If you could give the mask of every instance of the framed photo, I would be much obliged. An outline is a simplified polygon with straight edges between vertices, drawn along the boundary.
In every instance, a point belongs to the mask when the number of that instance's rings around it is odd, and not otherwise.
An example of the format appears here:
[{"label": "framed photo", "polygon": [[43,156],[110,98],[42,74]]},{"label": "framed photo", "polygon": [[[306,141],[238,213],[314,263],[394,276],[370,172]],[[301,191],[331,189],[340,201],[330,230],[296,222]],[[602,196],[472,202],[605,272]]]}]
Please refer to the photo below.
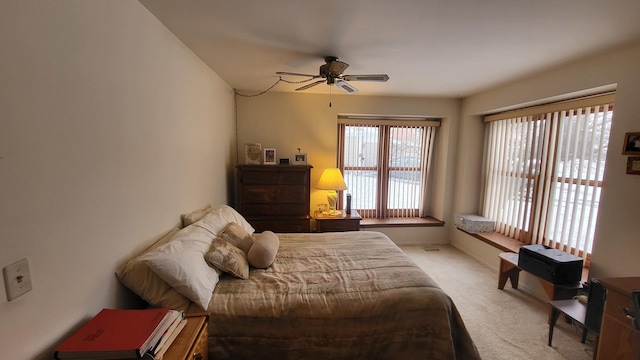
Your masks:
[{"label": "framed photo", "polygon": [[293,163],[297,165],[306,165],[307,163],[307,153],[296,153],[294,156],[294,161]]},{"label": "framed photo", "polygon": [[626,133],[625,136],[624,146],[622,154],[629,155],[640,155],[640,132],[634,132],[630,133]]},{"label": "framed photo", "polygon": [[628,157],[626,174],[633,174],[640,175],[640,157],[636,156],[630,156],[632,157]]},{"label": "framed photo", "polygon": [[261,144],[257,143],[248,143],[250,144],[245,144],[245,164],[260,164],[260,159],[262,151],[261,150]]},{"label": "framed photo", "polygon": [[264,150],[264,154],[263,163],[268,165],[272,165],[276,164],[276,149],[272,148],[265,148]]}]

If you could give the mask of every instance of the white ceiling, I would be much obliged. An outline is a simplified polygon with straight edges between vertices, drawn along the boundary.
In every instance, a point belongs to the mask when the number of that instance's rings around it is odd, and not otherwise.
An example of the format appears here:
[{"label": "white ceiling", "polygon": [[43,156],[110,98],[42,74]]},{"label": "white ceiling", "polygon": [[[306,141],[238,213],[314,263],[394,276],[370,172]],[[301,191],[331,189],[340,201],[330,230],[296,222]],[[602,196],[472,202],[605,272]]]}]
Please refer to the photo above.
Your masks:
[{"label": "white ceiling", "polygon": [[[640,0],[332,0],[316,1],[302,0],[138,0],[220,76],[234,88],[246,93],[265,91],[278,80],[277,71],[317,74],[325,56],[332,55],[351,65],[343,74],[387,73],[391,79],[386,83],[352,82],[361,94],[456,97],[469,95],[496,85],[587,55],[640,39]],[[280,82],[271,91],[291,91],[300,86]],[[329,93],[329,86],[322,84],[305,91],[313,93]],[[299,81],[304,77],[285,76],[286,80]],[[341,93],[336,87],[332,92]]]}]

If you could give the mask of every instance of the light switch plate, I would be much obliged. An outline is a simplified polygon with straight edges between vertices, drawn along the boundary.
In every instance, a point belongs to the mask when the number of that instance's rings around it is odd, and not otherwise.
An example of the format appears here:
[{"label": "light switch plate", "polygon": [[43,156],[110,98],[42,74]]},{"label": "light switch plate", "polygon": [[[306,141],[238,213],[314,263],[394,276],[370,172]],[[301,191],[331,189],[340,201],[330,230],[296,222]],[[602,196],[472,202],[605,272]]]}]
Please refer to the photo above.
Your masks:
[{"label": "light switch plate", "polygon": [[32,290],[32,283],[28,259],[24,258],[4,267],[3,270],[3,274],[5,285],[7,300],[11,301],[24,294]]}]

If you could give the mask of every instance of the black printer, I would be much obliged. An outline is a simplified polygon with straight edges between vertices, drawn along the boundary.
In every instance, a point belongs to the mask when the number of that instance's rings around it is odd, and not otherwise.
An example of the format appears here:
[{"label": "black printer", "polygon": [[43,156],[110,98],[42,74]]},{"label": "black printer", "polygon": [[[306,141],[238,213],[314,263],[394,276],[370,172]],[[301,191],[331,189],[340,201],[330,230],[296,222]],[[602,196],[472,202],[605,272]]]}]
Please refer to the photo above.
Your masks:
[{"label": "black printer", "polygon": [[536,244],[534,245],[525,245],[520,248],[518,262],[518,267],[556,285],[573,285],[581,281],[583,264],[583,259],[574,255],[543,245]]}]

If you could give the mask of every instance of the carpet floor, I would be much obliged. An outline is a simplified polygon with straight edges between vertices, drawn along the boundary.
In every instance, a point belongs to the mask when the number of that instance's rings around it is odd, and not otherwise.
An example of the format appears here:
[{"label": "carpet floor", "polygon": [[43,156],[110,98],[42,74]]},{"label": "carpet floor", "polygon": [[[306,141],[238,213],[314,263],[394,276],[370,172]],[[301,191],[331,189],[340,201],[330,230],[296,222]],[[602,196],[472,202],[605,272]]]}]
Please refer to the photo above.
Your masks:
[{"label": "carpet floor", "polygon": [[555,327],[552,348],[547,345],[549,327],[547,322],[549,311],[548,304],[521,290],[511,288],[509,284],[502,290],[497,289],[497,271],[477,261],[450,245],[439,245],[435,246],[400,246],[427,274],[432,277],[449,296],[453,299],[482,358],[487,360],[500,359],[536,359],[553,360],[572,359],[583,360],[592,359],[593,353],[594,336],[590,333],[585,344],[580,343],[581,330],[576,324],[566,323],[561,316]]}]

